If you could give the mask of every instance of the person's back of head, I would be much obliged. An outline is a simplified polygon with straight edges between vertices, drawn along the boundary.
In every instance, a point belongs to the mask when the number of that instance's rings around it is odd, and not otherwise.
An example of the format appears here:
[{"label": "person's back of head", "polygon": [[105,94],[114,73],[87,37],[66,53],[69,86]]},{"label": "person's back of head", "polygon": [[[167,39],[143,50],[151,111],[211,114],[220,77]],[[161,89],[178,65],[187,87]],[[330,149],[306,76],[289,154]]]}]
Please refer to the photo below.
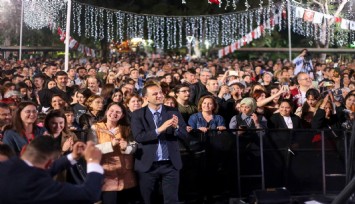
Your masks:
[{"label": "person's back of head", "polygon": [[55,159],[59,154],[60,150],[59,151],[58,146],[54,138],[47,136],[41,136],[37,137],[28,144],[25,148],[22,153],[22,158],[30,162],[35,166],[42,166],[47,165],[50,161]]},{"label": "person's back of head", "polygon": [[11,147],[6,144],[0,144],[0,162],[1,162],[5,161],[14,156],[15,156],[15,154],[13,150],[12,151]]}]

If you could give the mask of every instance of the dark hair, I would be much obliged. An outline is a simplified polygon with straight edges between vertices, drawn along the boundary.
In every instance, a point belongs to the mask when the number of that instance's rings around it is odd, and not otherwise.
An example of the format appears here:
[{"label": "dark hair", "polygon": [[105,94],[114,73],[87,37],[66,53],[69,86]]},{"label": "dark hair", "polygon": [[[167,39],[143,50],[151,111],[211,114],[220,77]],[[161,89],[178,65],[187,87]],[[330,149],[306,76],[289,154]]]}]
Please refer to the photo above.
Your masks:
[{"label": "dark hair", "polygon": [[142,90],[142,95],[143,97],[147,95],[147,89],[151,87],[155,87],[154,86],[161,88],[159,84],[157,83],[150,83],[146,85],[145,85],[143,89]]},{"label": "dark hair", "polygon": [[292,111],[293,110],[294,105],[292,101],[288,99],[282,99],[279,101],[279,105],[281,105],[283,103],[288,103],[290,106]]},{"label": "dark hair", "polygon": [[183,88],[189,88],[190,89],[189,85],[187,84],[179,84],[177,85],[176,85],[174,89],[173,88],[175,96],[177,93],[179,93],[180,89]]},{"label": "dark hair", "polygon": [[59,71],[57,72],[56,73],[55,77],[57,80],[58,76],[68,76],[68,74],[64,71]]},{"label": "dark hair", "polygon": [[309,96],[313,96],[315,99],[319,100],[320,98],[320,94],[318,90],[313,88],[309,89],[306,93],[305,98],[306,96],[306,100]]},{"label": "dark hair", "polygon": [[28,144],[25,149],[23,153],[23,155],[31,159],[31,162],[35,164],[41,164],[47,161],[48,160],[53,158],[53,154],[59,154],[60,150],[58,145],[54,138],[46,136],[39,136],[41,137],[37,137]]},{"label": "dark hair", "polygon": [[14,156],[15,156],[15,152],[13,150],[9,145],[5,144],[0,144],[0,155],[6,156],[6,157],[10,158]]},{"label": "dark hair", "polygon": [[74,109],[70,106],[68,106],[63,109],[64,113],[64,114],[69,113],[74,113]]},{"label": "dark hair", "polygon": [[49,125],[50,120],[57,117],[59,118],[63,118],[64,120],[64,127],[63,132],[68,133],[68,129],[67,122],[65,114],[63,110],[59,109],[60,110],[51,110],[47,115],[44,121],[44,126],[51,135],[52,133],[50,127],[50,123]]},{"label": "dark hair", "polygon": [[175,98],[168,95],[166,96],[165,96],[164,100],[163,104],[164,103],[168,100],[172,100],[174,104],[174,107],[178,108],[176,107],[178,107],[178,103]]},{"label": "dark hair", "polygon": [[53,81],[54,82],[56,83],[55,80],[51,79],[47,81],[46,82],[44,88],[47,89],[48,89],[48,84]]},{"label": "dark hair", "polygon": [[348,98],[352,97],[350,96],[355,96],[355,95],[354,91],[349,92],[345,97],[344,100],[344,105]]},{"label": "dark hair", "polygon": [[33,76],[33,79],[39,78],[43,80],[45,80],[45,76],[42,74],[37,74]]},{"label": "dark hair", "polygon": [[115,85],[113,84],[106,84],[104,86],[103,84],[101,95],[104,99],[112,98],[111,97],[114,91],[115,87]]},{"label": "dark hair", "polygon": [[89,90],[91,89],[86,88],[82,88],[80,89],[76,92],[81,94],[87,99],[92,95],[93,95],[91,91]]},{"label": "dark hair", "polygon": [[86,70],[86,68],[81,66],[77,68],[76,71],[78,74],[79,72],[79,70],[84,69],[82,70]]},{"label": "dark hair", "polygon": [[1,102],[0,103],[0,108],[5,109],[10,109],[9,105],[5,103]]},{"label": "dark hair", "polygon": [[127,118],[127,111],[125,107],[122,104],[113,102],[107,106],[104,116],[99,122],[107,122],[107,115],[106,117],[107,112],[112,106],[116,105],[120,107],[122,112],[122,118],[117,121],[117,126],[120,126],[121,134],[122,132],[122,137],[127,140],[132,141],[133,139],[131,131],[130,125]]},{"label": "dark hair", "polygon": [[[20,102],[17,109],[16,109],[14,114],[13,115],[13,123],[12,121],[13,126],[13,130],[21,135],[23,135],[24,127],[23,122],[21,118],[21,113],[24,108],[28,106],[34,106],[37,110],[37,108],[36,104],[30,101],[23,101],[25,102]],[[33,124],[33,130],[36,126],[37,122],[36,120]]]}]

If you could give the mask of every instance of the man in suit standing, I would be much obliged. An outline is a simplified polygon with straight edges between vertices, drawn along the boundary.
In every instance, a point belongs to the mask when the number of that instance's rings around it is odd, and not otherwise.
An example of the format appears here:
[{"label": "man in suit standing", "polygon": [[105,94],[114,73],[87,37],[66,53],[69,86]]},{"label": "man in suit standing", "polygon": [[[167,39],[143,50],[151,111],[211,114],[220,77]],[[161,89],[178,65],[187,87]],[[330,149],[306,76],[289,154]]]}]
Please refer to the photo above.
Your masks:
[{"label": "man in suit standing", "polygon": [[[100,164],[101,156],[101,152],[96,148],[92,142],[88,142],[86,146],[83,142],[78,142],[74,145],[72,153],[57,160],[51,165],[52,161],[56,158],[59,153],[55,140],[53,138],[44,136],[35,138],[25,149],[21,158],[13,158],[0,164],[0,203],[13,204],[23,204],[21,203],[32,204],[83,203],[93,203],[100,199],[103,176],[103,169]],[[67,183],[61,183],[53,180],[52,176],[64,169],[70,164],[74,164],[76,159],[79,159],[83,152],[87,163],[87,178],[83,185],[75,185]],[[49,165],[52,168],[48,169]]]},{"label": "man in suit standing", "polygon": [[161,178],[164,200],[164,204],[178,204],[179,171],[182,167],[181,157],[179,152],[178,137],[183,139],[187,137],[186,125],[180,113],[176,108],[168,107],[163,105],[164,96],[161,87],[156,84],[148,84],[143,88],[142,93],[143,97],[148,101],[148,105],[132,113],[131,125],[133,135],[138,144],[138,149],[136,152],[135,169],[138,173],[141,193],[145,204],[152,204],[151,196],[157,181]]}]

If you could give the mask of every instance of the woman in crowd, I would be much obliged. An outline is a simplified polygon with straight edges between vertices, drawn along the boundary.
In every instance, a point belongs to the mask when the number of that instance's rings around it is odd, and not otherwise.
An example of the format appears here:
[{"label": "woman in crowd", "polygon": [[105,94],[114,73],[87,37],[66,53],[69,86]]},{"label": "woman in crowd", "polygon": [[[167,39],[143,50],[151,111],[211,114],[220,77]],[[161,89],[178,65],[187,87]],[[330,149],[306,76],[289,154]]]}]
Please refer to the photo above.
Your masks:
[{"label": "woman in crowd", "polygon": [[314,89],[309,89],[306,93],[306,101],[300,108],[299,106],[295,112],[295,114],[298,116],[302,119],[302,126],[305,128],[311,128],[311,122],[315,113],[318,108],[319,104],[318,103],[320,98],[320,94],[318,90]]},{"label": "woman in crowd", "polygon": [[89,140],[93,141],[98,144],[109,146],[110,151],[106,152],[104,151],[103,157],[101,163],[104,169],[104,181],[102,189],[102,204],[133,203],[137,199],[135,193],[136,182],[135,173],[133,168],[134,160],[133,154],[136,149],[136,144],[133,140],[130,127],[125,117],[125,108],[121,105],[116,103],[112,103],[108,105],[104,118],[92,126],[89,136]]},{"label": "woman in crowd", "polygon": [[281,94],[280,96],[278,93],[280,90],[279,86],[278,86],[275,85],[270,87],[271,91],[270,89],[270,96],[272,96],[276,95],[277,96],[273,98],[272,101],[271,101],[265,105],[265,107],[269,112],[273,113],[279,109],[280,102],[283,98]]},{"label": "woman in crowd", "polygon": [[84,132],[88,132],[93,124],[97,122],[102,119],[103,115],[103,107],[104,109],[103,98],[100,96],[96,95],[92,95],[86,100],[85,105],[87,108],[87,109],[86,113],[80,116],[79,120],[79,124],[80,124],[82,129]]},{"label": "woman in crowd", "polygon": [[[349,113],[355,112],[355,95],[354,91],[350,91],[346,96],[343,103],[336,102],[337,108],[336,106],[336,111],[338,118],[339,122],[343,124],[345,122],[350,122],[351,120],[352,114]],[[352,126],[351,124],[350,128]],[[344,125],[346,125],[345,123]]]},{"label": "woman in crowd", "polygon": [[101,94],[100,94],[104,100],[104,104],[106,108],[107,106],[107,105],[111,103],[112,101],[111,97],[113,93],[115,88],[114,84],[105,84],[102,88]]},{"label": "woman in crowd", "polygon": [[44,88],[49,89],[54,88],[52,87],[56,87],[56,83],[54,79],[50,79],[52,80],[48,80],[46,83]]},{"label": "woman in crowd", "polygon": [[218,105],[214,97],[210,95],[208,95],[200,98],[198,105],[198,110],[199,112],[192,115],[190,117],[188,121],[188,124],[192,129],[197,130],[197,129],[205,133],[210,129],[214,130],[218,129],[219,130],[225,130],[226,128],[224,120],[222,116],[216,114],[218,111]]},{"label": "woman in crowd", "polygon": [[7,144],[15,151],[17,155],[19,155],[23,147],[30,142],[36,137],[43,135],[46,131],[45,128],[40,128],[42,127],[37,126],[37,117],[38,113],[36,105],[32,102],[21,102],[18,106],[18,108],[13,115],[13,119],[12,128],[5,131],[3,138],[3,143]]},{"label": "woman in crowd", "polygon": [[301,127],[301,120],[298,116],[294,115],[292,111],[293,109],[293,104],[290,100],[284,99],[280,101],[279,105],[278,112],[273,114],[270,118],[268,125],[269,128],[274,129],[300,129]]},{"label": "woman in crowd", "polygon": [[131,115],[135,110],[141,109],[140,108],[142,107],[143,99],[137,94],[128,94],[125,99],[124,104],[127,109],[127,118],[130,123]]},{"label": "woman in crowd", "polygon": [[75,117],[74,113],[73,108],[69,106],[69,107],[64,108],[64,113],[66,117],[67,125],[69,130],[72,131],[76,132],[81,130],[81,128],[79,124],[75,121]]},{"label": "woman in crowd", "polygon": [[116,89],[112,95],[111,98],[113,102],[118,103],[122,103],[123,101],[123,94],[121,90],[120,89]]},{"label": "woman in crowd", "polygon": [[[240,113],[232,118],[230,122],[229,127],[231,129],[253,129],[257,128],[258,129],[267,127],[267,121],[265,117],[258,115],[255,113],[257,106],[255,99],[248,97],[249,98],[244,98],[240,103]],[[238,132],[241,133],[243,132]]]},{"label": "woman in crowd", "polygon": [[57,110],[62,109],[68,106],[67,102],[63,98],[60,94],[54,94],[51,99],[51,109],[50,107],[49,111],[53,110]]},{"label": "woman in crowd", "polygon": [[92,94],[90,90],[86,88],[83,88],[78,90],[76,95],[77,99],[77,103],[72,105],[72,106],[74,113],[76,122],[78,123],[79,121],[80,116],[86,113],[87,109],[85,103],[86,101]]},{"label": "woman in crowd", "polygon": [[175,98],[171,96],[166,96],[164,99],[164,105],[172,107],[176,107],[177,109],[178,105],[177,102]]},{"label": "woman in crowd", "polygon": [[62,151],[62,154],[68,153],[68,152],[72,151],[72,148],[75,142],[78,140],[75,134],[71,132],[68,128],[68,125],[66,117],[64,111],[60,109],[57,109],[50,111],[47,115],[44,122],[44,125],[47,130],[49,135],[54,138],[58,146]]}]

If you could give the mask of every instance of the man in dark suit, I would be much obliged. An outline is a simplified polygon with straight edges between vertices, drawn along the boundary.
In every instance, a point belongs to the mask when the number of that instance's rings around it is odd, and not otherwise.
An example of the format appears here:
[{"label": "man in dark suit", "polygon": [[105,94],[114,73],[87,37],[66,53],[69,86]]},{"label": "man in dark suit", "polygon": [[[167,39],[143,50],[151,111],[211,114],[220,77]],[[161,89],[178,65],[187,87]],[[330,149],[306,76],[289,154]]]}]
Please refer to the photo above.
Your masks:
[{"label": "man in dark suit", "polygon": [[148,106],[142,108],[132,113],[131,126],[133,135],[138,144],[138,149],[136,153],[135,165],[135,169],[138,173],[141,193],[145,204],[152,204],[151,197],[155,185],[160,178],[162,179],[162,186],[165,204],[174,204],[178,203],[179,171],[182,167],[181,157],[179,152],[178,137],[183,139],[187,137],[186,125],[180,113],[177,109],[162,105],[164,97],[161,87],[156,84],[149,84],[144,87],[142,91],[142,95],[148,102]]},{"label": "man in dark suit", "polygon": [[[52,165],[52,161],[56,158],[59,152],[56,147],[56,143],[53,138],[43,136],[35,139],[27,146],[21,158],[13,158],[0,164],[0,203],[13,204],[20,204],[24,203],[29,204],[84,203],[92,203],[97,201],[100,197],[103,178],[103,169],[100,164],[101,156],[101,152],[96,148],[92,142],[88,142],[86,146],[81,142],[76,143],[73,148],[73,153],[56,160]],[[85,183],[81,185],[75,185],[67,183],[61,183],[53,180],[52,176],[62,170],[69,165],[75,163],[75,159],[79,158],[83,152],[87,163],[87,177]],[[48,171],[50,164],[51,167]]]}]

